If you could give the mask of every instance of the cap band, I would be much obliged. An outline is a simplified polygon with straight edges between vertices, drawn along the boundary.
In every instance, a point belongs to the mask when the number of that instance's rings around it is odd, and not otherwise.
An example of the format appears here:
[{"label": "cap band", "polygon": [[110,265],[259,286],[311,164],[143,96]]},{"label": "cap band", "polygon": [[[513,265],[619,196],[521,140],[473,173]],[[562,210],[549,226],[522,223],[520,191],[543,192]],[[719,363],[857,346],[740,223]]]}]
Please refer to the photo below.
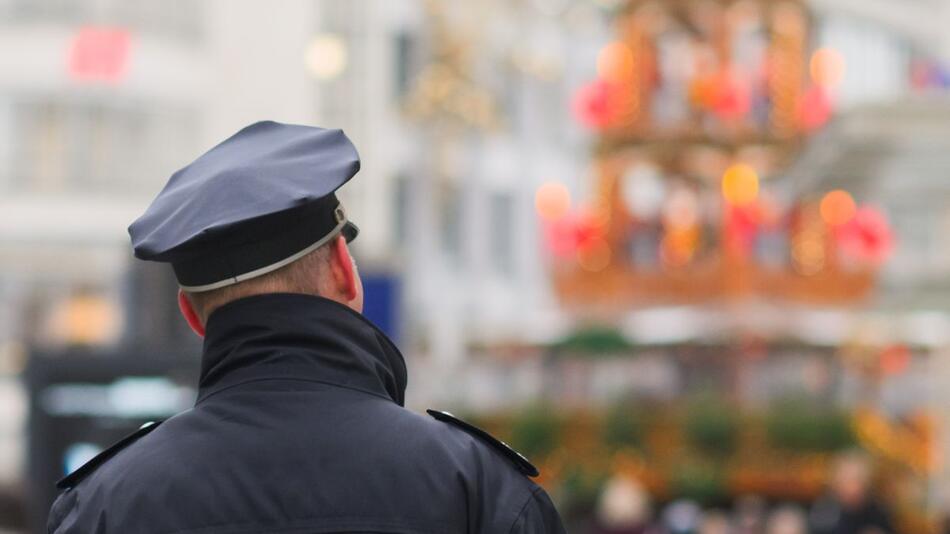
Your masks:
[{"label": "cap band", "polygon": [[[333,215],[336,221],[336,225],[331,231],[315,242],[300,250],[276,262],[245,272],[241,273],[206,284],[190,285],[181,283],[182,273],[175,272],[179,275],[179,285],[182,290],[193,293],[209,291],[232,285],[270,273],[290,264],[322,246],[343,232],[349,242],[358,231],[355,225],[349,222],[341,205],[339,205],[333,210]],[[351,227],[351,232],[346,232],[347,227]]]}]

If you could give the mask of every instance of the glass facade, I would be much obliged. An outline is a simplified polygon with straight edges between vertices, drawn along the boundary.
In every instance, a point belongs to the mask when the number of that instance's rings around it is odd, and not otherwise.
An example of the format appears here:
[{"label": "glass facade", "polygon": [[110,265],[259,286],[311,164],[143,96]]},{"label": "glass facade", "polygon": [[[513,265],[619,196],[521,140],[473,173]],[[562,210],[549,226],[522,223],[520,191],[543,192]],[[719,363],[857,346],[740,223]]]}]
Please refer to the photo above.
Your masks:
[{"label": "glass facade", "polygon": [[159,2],[144,0],[98,0],[93,2],[76,0],[0,0],[0,20],[10,24],[25,24],[41,22],[52,22],[70,25],[79,24],[93,24],[107,26],[121,26],[147,34],[159,35],[184,41],[196,41],[201,40],[204,4],[196,0],[163,0]]}]

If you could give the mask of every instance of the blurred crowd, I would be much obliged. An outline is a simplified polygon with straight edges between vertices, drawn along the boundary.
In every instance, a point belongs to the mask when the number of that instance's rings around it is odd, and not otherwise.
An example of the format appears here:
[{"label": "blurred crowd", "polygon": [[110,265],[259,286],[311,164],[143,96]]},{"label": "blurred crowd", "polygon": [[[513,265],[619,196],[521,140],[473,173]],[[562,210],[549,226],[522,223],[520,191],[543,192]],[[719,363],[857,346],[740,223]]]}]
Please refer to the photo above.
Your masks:
[{"label": "blurred crowd", "polygon": [[592,534],[889,534],[897,532],[889,510],[875,494],[871,482],[871,468],[867,458],[859,453],[848,453],[836,462],[827,494],[811,503],[789,502],[770,502],[757,495],[741,496],[729,507],[705,507],[689,499],[675,500],[662,506],[654,506],[646,489],[637,481],[628,477],[617,476],[608,482],[599,499],[595,516],[584,530]]}]

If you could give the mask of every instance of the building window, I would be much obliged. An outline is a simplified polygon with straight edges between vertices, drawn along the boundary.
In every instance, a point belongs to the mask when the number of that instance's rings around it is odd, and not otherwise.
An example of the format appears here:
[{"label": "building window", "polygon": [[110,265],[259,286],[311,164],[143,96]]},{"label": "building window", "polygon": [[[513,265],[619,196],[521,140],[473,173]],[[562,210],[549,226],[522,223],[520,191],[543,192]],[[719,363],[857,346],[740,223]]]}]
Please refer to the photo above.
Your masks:
[{"label": "building window", "polygon": [[400,175],[394,180],[395,184],[395,189],[393,197],[395,205],[393,211],[393,241],[395,245],[401,249],[408,245],[408,238],[410,230],[411,221],[412,205],[411,182],[408,176]]},{"label": "building window", "polygon": [[401,31],[395,36],[394,57],[394,79],[393,83],[394,91],[394,95],[396,99],[403,99],[410,91],[418,70],[418,49],[416,37],[407,31]]},{"label": "building window", "polygon": [[931,275],[935,265],[939,265],[940,254],[943,252],[938,234],[940,228],[938,217],[939,210],[918,206],[912,208],[905,208],[900,210],[899,214],[894,220],[897,233],[901,239],[897,242],[900,249],[897,255],[900,267],[919,276]]},{"label": "building window", "polygon": [[112,106],[99,102],[37,101],[28,100],[15,103],[13,114],[10,161],[10,179],[6,181],[6,189],[15,192],[38,192],[131,193],[152,182],[158,183],[193,155],[196,131],[194,115],[184,110],[157,110],[134,105]]},{"label": "building window", "polygon": [[505,193],[492,193],[490,199],[490,240],[491,264],[494,272],[510,276],[515,272],[515,254],[514,249],[515,237],[514,200],[511,194]]},{"label": "building window", "polygon": [[458,186],[451,184],[443,184],[440,188],[438,197],[439,201],[439,224],[440,242],[442,251],[451,266],[456,267],[462,265],[462,200]]},{"label": "building window", "polygon": [[14,129],[18,134],[12,138],[14,145],[12,188],[44,192],[62,189],[66,180],[66,136],[62,106],[49,103],[19,105],[15,112]]},{"label": "building window", "polygon": [[502,81],[501,104],[508,128],[517,135],[525,133],[527,128],[526,119],[526,111],[525,87],[529,79],[520,71],[512,66],[501,70]]}]

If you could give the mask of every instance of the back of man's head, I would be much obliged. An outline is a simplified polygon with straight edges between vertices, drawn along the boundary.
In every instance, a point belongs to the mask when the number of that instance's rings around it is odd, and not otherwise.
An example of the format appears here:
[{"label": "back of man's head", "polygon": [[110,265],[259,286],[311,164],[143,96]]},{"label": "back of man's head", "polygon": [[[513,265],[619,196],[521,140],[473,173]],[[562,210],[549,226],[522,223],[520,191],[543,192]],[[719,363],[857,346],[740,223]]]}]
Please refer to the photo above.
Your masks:
[{"label": "back of man's head", "polygon": [[337,296],[329,282],[330,268],[333,252],[331,246],[328,244],[313,251],[299,259],[273,272],[235,284],[204,292],[184,292],[203,324],[207,322],[208,317],[218,308],[232,301],[251,296],[270,293],[296,293],[323,296],[336,300]]},{"label": "back of man's head", "polygon": [[179,291],[179,305],[183,316],[196,333],[203,337],[208,319],[216,309],[232,301],[250,296],[273,293],[294,293],[318,296],[335,301],[358,312],[363,311],[363,287],[355,262],[349,252],[346,235],[339,233],[317,248],[279,268],[242,281],[206,291]]}]

